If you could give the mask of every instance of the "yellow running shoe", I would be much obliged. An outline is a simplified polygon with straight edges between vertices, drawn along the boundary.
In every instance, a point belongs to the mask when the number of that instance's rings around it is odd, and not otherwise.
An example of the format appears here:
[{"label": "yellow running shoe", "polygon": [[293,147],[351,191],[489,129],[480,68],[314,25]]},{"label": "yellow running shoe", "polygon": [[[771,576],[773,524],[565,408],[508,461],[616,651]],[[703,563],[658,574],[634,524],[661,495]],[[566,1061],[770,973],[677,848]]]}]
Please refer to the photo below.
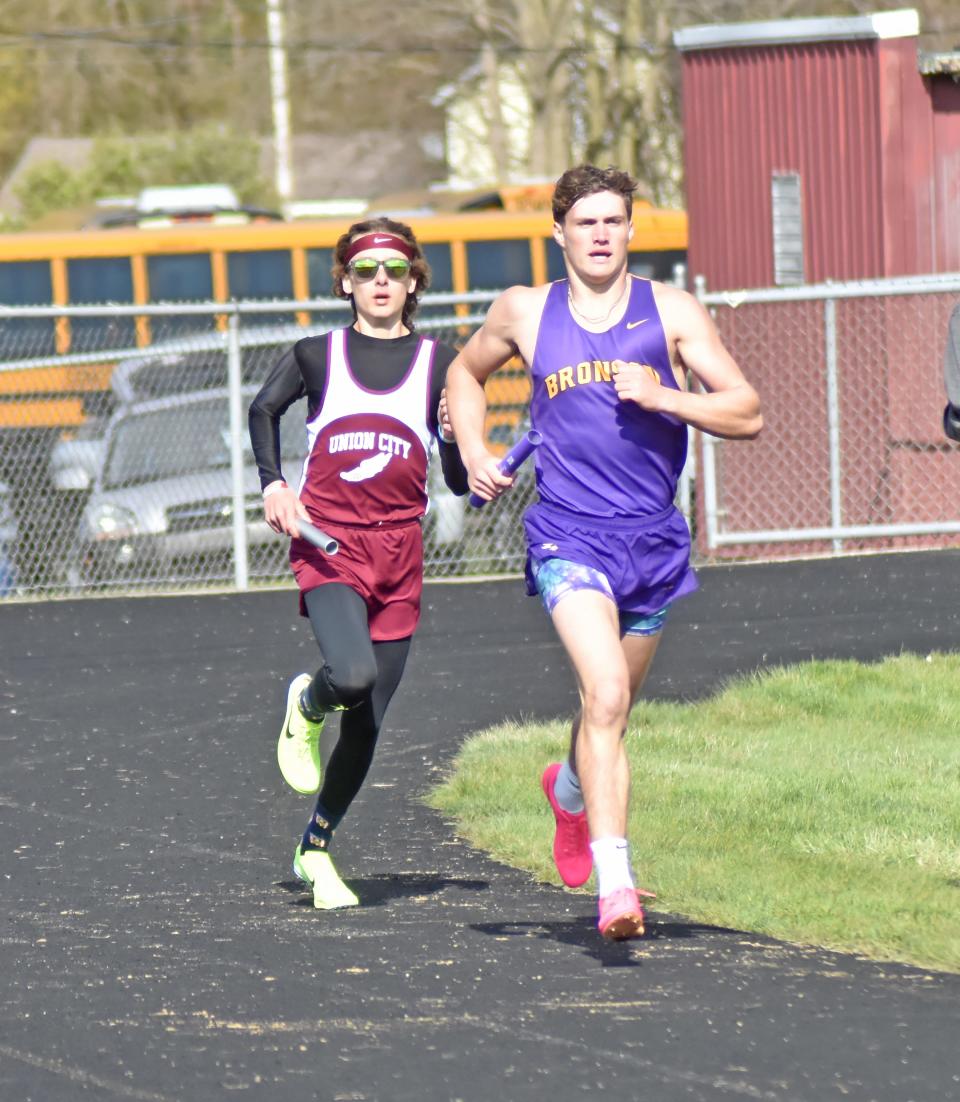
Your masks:
[{"label": "yellow running shoe", "polygon": [[304,716],[299,706],[300,695],[313,679],[305,673],[294,678],[288,689],[286,712],[278,741],[277,752],[279,768],[286,782],[296,791],[303,794],[314,794],[320,789],[322,770],[319,741],[325,720],[311,721]]},{"label": "yellow running shoe", "polygon": [[293,864],[294,874],[313,888],[314,907],[318,909],[334,909],[356,906],[360,903],[358,898],[341,879],[331,860],[329,852],[320,850],[304,850],[301,844],[296,851]]}]

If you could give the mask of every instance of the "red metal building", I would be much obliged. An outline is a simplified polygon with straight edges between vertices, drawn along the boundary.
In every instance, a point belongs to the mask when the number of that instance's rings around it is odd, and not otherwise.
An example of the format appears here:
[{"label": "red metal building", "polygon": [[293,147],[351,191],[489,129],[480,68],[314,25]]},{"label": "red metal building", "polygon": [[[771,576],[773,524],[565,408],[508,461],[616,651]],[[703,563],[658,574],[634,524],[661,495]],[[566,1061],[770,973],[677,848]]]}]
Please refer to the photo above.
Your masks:
[{"label": "red metal building", "polygon": [[951,70],[917,53],[918,13],[906,10],[847,18],[824,18],[692,27],[676,33],[674,41],[682,55],[686,187],[689,218],[689,270],[714,290],[929,273],[960,270],[960,86]]}]

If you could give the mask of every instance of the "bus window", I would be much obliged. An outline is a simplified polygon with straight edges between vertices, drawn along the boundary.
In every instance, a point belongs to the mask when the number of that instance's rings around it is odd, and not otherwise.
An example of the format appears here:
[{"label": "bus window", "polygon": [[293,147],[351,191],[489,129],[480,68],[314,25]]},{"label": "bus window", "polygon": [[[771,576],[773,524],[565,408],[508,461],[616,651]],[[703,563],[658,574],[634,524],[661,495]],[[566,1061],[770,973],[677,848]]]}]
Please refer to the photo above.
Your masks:
[{"label": "bus window", "polygon": [[452,269],[450,247],[446,244],[423,244],[422,249],[431,270],[431,279],[430,292],[440,293],[445,292],[451,292],[453,288]]},{"label": "bus window", "polygon": [[[237,300],[258,299],[293,298],[291,255],[289,249],[242,252],[231,252],[227,254],[229,297]],[[290,322],[294,320],[294,314],[252,314],[242,318],[242,325],[265,325]]]},{"label": "bus window", "polygon": [[[204,301],[213,299],[213,280],[209,253],[202,254],[158,255],[146,257],[149,298],[151,302]],[[166,340],[211,328],[211,321],[207,318],[192,316],[181,317],[168,315],[157,315],[150,319],[152,340]]]},{"label": "bus window", "polygon": [[332,288],[331,271],[334,252],[333,248],[312,248],[306,250],[309,295],[313,298],[325,298],[332,296]]},{"label": "bus window", "polygon": [[[67,259],[67,274],[70,304],[133,303],[132,271],[130,257],[119,257]],[[71,352],[78,352],[135,346],[135,323],[132,317],[105,317],[75,318],[71,320]]]},{"label": "bus window", "polygon": [[[6,305],[49,305],[53,300],[49,260],[33,261],[11,261],[0,264],[0,302]],[[0,343],[0,355],[5,359],[26,358],[54,353],[54,319],[31,319],[7,319],[2,326],[3,339]]]},{"label": "bus window", "polygon": [[477,241],[467,243],[467,263],[471,290],[501,289],[517,284],[532,284],[532,272],[529,239],[525,238],[521,240]]},{"label": "bus window", "polygon": [[133,289],[130,257],[119,257],[68,259],[67,266],[70,304],[89,304],[109,302],[128,303],[133,302]]},{"label": "bus window", "polygon": [[231,298],[240,300],[249,299],[291,298],[293,294],[291,260],[290,252],[286,249],[243,252],[232,252],[228,254],[228,278]]},{"label": "bus window", "polygon": [[[333,298],[331,271],[334,254],[333,248],[312,248],[306,250],[308,293],[311,298]],[[350,317],[349,313],[337,311],[311,312],[308,316],[309,324],[316,327],[339,327],[345,325]]]},{"label": "bus window", "polygon": [[566,271],[563,252],[552,236],[546,238],[547,256],[547,280],[551,282],[561,279],[566,278]]},{"label": "bus window", "polygon": [[150,302],[194,301],[199,302],[213,299],[213,288],[211,266],[209,253],[177,255],[159,255],[147,257],[147,266]]}]

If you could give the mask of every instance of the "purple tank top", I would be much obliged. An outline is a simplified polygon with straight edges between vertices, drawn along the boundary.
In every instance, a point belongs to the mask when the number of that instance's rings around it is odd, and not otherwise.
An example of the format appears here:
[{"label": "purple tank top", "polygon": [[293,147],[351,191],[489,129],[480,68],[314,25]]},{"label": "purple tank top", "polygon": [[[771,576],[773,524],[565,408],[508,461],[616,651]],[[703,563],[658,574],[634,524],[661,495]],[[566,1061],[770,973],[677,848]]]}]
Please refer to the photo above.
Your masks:
[{"label": "purple tank top", "polygon": [[649,281],[630,276],[631,287],[627,309],[622,319],[609,330],[596,334],[578,326],[568,306],[568,280],[556,281],[549,290],[539,327],[531,371],[532,381],[531,424],[543,434],[543,444],[534,452],[538,493],[544,503],[591,516],[613,518],[640,518],[661,512],[673,503],[687,448],[687,425],[667,415],[651,413],[618,398],[612,378],[612,363],[617,360],[648,365],[657,372],[661,385],[678,389],[669,358],[665,335]]}]

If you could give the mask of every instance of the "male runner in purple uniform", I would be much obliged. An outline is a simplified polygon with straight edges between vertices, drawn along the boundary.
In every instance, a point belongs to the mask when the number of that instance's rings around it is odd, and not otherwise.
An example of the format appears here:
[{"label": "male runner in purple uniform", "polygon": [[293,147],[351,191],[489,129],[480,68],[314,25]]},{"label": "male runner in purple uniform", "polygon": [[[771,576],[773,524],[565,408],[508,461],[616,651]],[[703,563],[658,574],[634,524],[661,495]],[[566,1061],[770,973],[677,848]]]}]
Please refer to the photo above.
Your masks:
[{"label": "male runner in purple uniform", "polygon": [[[694,297],[675,287],[631,276],[626,267],[635,181],[623,172],[584,164],[561,175],[553,198],[554,236],[564,254],[568,278],[537,288],[511,287],[492,304],[483,323],[448,370],[448,407],[473,492],[490,501],[512,485],[484,444],[485,379],[515,355],[520,354],[532,375],[531,423],[544,437],[534,456],[539,500],[525,515],[528,593],[540,594],[575,670],[582,706],[573,722],[568,760],[545,769],[542,784],[555,818],[554,857],[561,877],[570,887],[584,884],[595,867],[598,880],[600,933],[615,940],[643,934],[644,915],[630,867],[626,838],[629,768],[622,741],[630,708],[648,672],[670,602],[697,587],[689,562],[689,531],[673,501],[686,454],[688,425],[721,437],[752,438],[762,427],[758,397],[722,344],[709,316]],[[704,394],[685,389],[687,371],[703,385]]]}]

